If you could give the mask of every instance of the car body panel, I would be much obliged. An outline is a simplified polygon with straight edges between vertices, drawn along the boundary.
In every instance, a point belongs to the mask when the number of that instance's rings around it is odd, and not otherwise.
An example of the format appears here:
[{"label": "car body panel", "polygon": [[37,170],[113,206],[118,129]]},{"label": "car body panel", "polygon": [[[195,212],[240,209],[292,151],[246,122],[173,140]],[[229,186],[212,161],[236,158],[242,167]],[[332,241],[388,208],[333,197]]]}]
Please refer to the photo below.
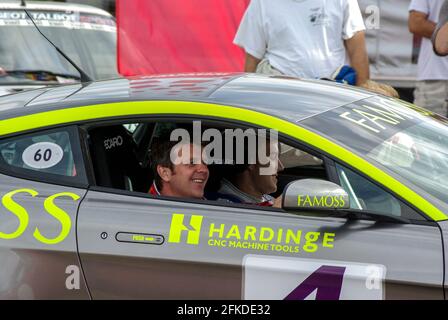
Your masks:
[{"label": "car body panel", "polygon": [[[19,108],[18,111],[25,115],[41,112],[88,105],[130,101],[141,101],[154,100],[189,101],[238,106],[283,118],[295,122],[301,119],[324,112],[330,109],[344,105],[373,96],[370,92],[351,88],[347,86],[324,81],[301,80],[284,77],[272,77],[244,74],[208,74],[186,75],[167,75],[136,77],[93,82],[85,84],[80,88],[78,84],[61,86],[51,89],[44,95],[43,100],[38,99],[29,104],[33,108]],[[72,93],[63,98],[59,93],[66,90]],[[268,99],[275,92],[282,92],[276,94],[275,99]],[[7,119],[9,114],[1,114],[1,119]],[[4,97],[0,97],[0,103]]]},{"label": "car body panel", "polygon": [[[442,234],[444,250],[444,258],[445,260],[448,255],[448,221],[442,221],[437,223],[440,226]],[[448,291],[448,280],[446,276],[448,271],[448,266],[446,262],[444,265],[444,269],[445,275],[444,279],[445,297],[447,297]]]},{"label": "car body panel", "polygon": [[74,94],[82,88],[82,84],[75,84],[77,85],[63,86],[57,86],[52,89],[45,92],[39,95],[34,99],[30,101],[26,105],[27,107],[31,107],[35,105],[44,105],[49,103],[62,102],[70,96]]},{"label": "car body panel", "polygon": [[28,90],[23,92],[12,94],[6,95],[1,97],[0,112],[1,112],[0,119],[4,119],[9,118],[16,116],[23,116],[23,107],[27,105],[31,101],[46,91],[46,89],[36,89],[34,90]]},{"label": "car body panel", "polygon": [[[31,91],[35,89],[40,89],[46,87],[43,85],[1,85],[0,88],[0,96],[3,96],[11,94],[19,93],[25,91]],[[27,101],[22,101],[18,103],[17,102],[17,106],[23,105]]]},{"label": "car body panel", "polygon": [[[244,287],[254,285],[244,280],[244,260],[254,254],[272,260],[288,257],[294,261],[300,258],[306,261],[321,261],[323,265],[330,262],[347,267],[362,263],[364,272],[371,266],[382,266],[384,270],[382,278],[378,280],[378,289],[366,288],[367,279],[358,274],[346,275],[344,284],[361,280],[362,286],[345,288],[347,298],[357,299],[372,290],[380,291],[375,297],[379,299],[443,299],[443,261],[440,229],[435,225],[431,226],[405,225],[369,221],[352,221],[340,218],[306,217],[275,211],[198,204],[106,193],[97,191],[89,191],[81,206],[78,221],[79,250],[86,277],[93,299],[123,298],[192,299],[286,299],[272,287],[272,292],[261,295],[244,295]],[[279,267],[264,270],[266,276],[280,283],[283,277],[292,277]],[[134,235],[125,242],[117,241],[119,232]],[[156,244],[140,239],[139,235],[162,239]],[[300,237],[298,243],[287,236],[289,230]],[[243,246],[259,244],[263,247],[248,249]],[[296,277],[306,271],[299,267],[295,272]],[[319,235],[318,240],[307,242],[308,237]],[[247,227],[256,230],[253,237],[248,234]],[[179,215],[181,219],[174,223],[174,215]],[[193,217],[200,217],[200,223],[192,221]],[[105,240],[101,236],[104,232],[108,235]]]},{"label": "car body panel", "polygon": [[[240,106],[291,121],[299,122],[299,121],[347,104],[373,96],[366,91],[354,90],[345,90],[346,86],[324,81],[303,80],[299,81],[295,78],[281,77],[275,77],[267,78],[252,76],[244,76],[233,80],[227,83],[211,94],[209,98],[214,102],[229,105]],[[321,93],[316,96],[316,89]]]},{"label": "car body panel", "polygon": [[[88,299],[89,295],[82,273],[82,269],[78,258],[76,238],[76,216],[80,201],[86,192],[85,190],[40,183],[1,175],[0,194],[2,201],[0,208],[0,259],[2,267],[0,269],[0,299],[47,299],[51,298],[72,299]],[[78,200],[65,196],[55,199],[53,203],[67,214],[71,223],[68,235],[56,243],[47,243],[37,235],[37,228],[43,237],[51,240],[57,238],[62,232],[61,222],[53,216],[54,210],[46,210],[45,202],[49,197],[61,193],[70,193],[78,196]],[[74,270],[74,280],[78,289],[69,290],[66,285],[70,270]],[[13,203],[8,203],[6,199],[9,193],[22,190],[12,196]],[[11,235],[24,226],[21,234]],[[16,206],[22,206],[22,210]],[[35,195],[31,193],[34,189]]]}]

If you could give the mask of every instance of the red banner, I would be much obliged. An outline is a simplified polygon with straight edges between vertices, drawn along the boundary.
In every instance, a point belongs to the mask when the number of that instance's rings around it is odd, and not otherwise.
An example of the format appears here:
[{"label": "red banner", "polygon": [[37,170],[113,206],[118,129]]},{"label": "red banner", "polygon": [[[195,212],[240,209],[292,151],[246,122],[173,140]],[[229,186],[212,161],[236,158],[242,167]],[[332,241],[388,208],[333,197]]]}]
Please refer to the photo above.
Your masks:
[{"label": "red banner", "polygon": [[123,76],[157,74],[163,73],[206,72],[228,72],[243,71],[244,61],[244,51],[232,43],[241,19],[250,0],[117,0],[118,50],[118,70]]}]

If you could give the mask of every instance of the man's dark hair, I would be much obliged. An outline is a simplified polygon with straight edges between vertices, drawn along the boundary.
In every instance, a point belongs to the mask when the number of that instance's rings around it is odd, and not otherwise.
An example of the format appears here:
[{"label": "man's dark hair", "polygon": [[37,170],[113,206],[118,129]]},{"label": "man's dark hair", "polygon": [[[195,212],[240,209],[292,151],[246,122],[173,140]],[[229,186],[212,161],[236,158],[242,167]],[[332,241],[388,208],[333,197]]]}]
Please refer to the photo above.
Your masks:
[{"label": "man's dark hair", "polygon": [[163,167],[167,167],[172,170],[175,168],[170,158],[170,154],[171,150],[175,145],[179,143],[178,141],[170,141],[168,136],[168,139],[159,138],[152,143],[150,151],[151,166],[154,176],[154,180],[157,188],[160,191],[162,187],[161,178],[157,171],[157,166],[159,165]]},{"label": "man's dark hair", "polygon": [[[259,144],[260,135],[256,135],[256,142],[252,150],[256,153],[254,154],[250,153],[249,139],[244,138],[242,147],[244,151],[243,158],[243,163],[237,164],[237,147],[236,142],[233,138],[232,145],[233,143],[233,155],[232,159],[228,159],[226,160],[232,162],[232,164],[227,164],[224,168],[225,174],[232,176],[240,174],[247,170],[251,164],[257,163],[259,159],[258,155],[259,149]],[[270,137],[265,137],[265,143],[268,144],[270,143]],[[223,154],[225,154],[224,151],[223,149]],[[226,139],[223,140],[226,142]]]}]

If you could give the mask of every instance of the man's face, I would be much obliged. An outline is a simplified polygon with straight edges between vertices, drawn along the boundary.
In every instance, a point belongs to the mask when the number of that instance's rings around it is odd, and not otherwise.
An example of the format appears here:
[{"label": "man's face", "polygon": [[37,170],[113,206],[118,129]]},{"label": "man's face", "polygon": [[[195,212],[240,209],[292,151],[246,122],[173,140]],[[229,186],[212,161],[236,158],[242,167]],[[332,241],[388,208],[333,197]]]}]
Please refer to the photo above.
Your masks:
[{"label": "man's face", "polygon": [[193,147],[193,144],[179,146],[178,150],[174,150],[174,151],[178,158],[173,166],[173,170],[167,168],[163,168],[164,173],[161,176],[163,182],[162,193],[164,195],[179,197],[201,199],[204,195],[204,189],[209,177],[209,171],[207,165],[204,164],[201,157],[202,148],[198,146]]},{"label": "man's face", "polygon": [[269,194],[275,192],[277,189],[277,173],[285,168],[278,157],[279,155],[279,150],[278,143],[277,142],[273,143],[266,143],[266,154],[269,155],[269,162],[266,164],[253,164],[251,170],[252,182],[259,192],[263,194]]}]

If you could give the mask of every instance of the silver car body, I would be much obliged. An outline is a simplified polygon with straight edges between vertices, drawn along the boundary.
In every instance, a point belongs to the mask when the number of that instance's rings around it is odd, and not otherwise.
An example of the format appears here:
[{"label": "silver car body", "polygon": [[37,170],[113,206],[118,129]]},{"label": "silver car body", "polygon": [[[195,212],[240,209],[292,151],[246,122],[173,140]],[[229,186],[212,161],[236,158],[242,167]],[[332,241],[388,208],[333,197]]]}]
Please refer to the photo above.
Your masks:
[{"label": "silver car body", "polygon": [[[79,152],[83,169],[77,161],[77,181],[66,180],[59,182],[45,173],[33,175],[0,164],[0,298],[7,299],[314,299],[444,299],[446,238],[448,234],[447,213],[438,203],[430,204],[426,213],[418,202],[412,203],[406,193],[410,185],[404,182],[398,189],[391,185],[382,186],[426,217],[419,222],[399,223],[390,221],[329,216],[312,211],[292,212],[276,209],[260,209],[245,206],[177,199],[155,198],[149,195],[97,186],[90,173],[89,154],[83,142],[82,129],[72,143],[73,152]],[[274,77],[220,74],[147,77],[96,82],[85,85],[70,85],[52,89],[40,89],[0,98],[0,144],[20,136],[35,135],[50,130],[67,130],[74,134],[81,126],[125,119],[129,122],[160,117],[208,118],[275,127],[293,140],[314,148],[318,143],[304,135],[301,142],[293,133],[307,119],[361,100],[375,97],[372,93],[321,81],[305,81]],[[315,148],[333,161],[348,165],[352,156],[361,161],[361,155],[332,154],[332,150]],[[382,177],[400,178],[380,168]],[[422,202],[425,195],[422,191],[415,199]],[[368,176],[363,170],[359,161],[359,172]]]}]

